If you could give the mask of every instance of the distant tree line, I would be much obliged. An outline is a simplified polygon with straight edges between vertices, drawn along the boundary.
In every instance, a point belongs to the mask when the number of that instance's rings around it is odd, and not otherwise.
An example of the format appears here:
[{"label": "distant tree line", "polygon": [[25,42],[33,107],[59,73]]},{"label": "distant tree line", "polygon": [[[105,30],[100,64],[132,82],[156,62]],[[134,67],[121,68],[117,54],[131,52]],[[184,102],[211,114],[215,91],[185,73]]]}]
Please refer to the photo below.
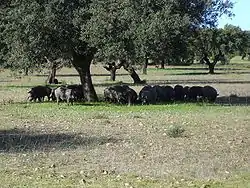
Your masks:
[{"label": "distant tree line", "polygon": [[233,16],[232,12],[233,2],[220,0],[191,0],[187,1],[179,0],[76,0],[28,0],[24,1],[8,0],[3,0],[0,4],[0,65],[17,70],[21,69],[27,71],[37,69],[50,68],[52,79],[55,75],[56,69],[66,64],[75,68],[79,74],[86,101],[98,101],[92,82],[90,71],[90,66],[93,59],[106,63],[105,68],[112,73],[112,79],[115,80],[115,71],[122,67],[130,74],[135,83],[142,83],[133,66],[137,64],[142,64],[145,75],[149,59],[160,63],[163,68],[165,64],[192,64],[195,58],[208,65],[210,73],[214,73],[214,67],[218,61],[224,62],[234,54],[239,53],[243,56],[248,53],[249,45],[249,32],[242,31],[240,28],[229,25],[222,29],[216,29],[218,18],[222,15]]}]

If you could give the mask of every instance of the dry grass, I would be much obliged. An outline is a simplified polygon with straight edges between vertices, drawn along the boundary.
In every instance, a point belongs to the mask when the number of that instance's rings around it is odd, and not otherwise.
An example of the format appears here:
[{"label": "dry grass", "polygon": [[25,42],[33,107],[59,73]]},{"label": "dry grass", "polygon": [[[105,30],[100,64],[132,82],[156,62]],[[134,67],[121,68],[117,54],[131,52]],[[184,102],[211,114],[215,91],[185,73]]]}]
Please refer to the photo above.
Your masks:
[{"label": "dry grass", "polygon": [[[193,179],[204,181],[209,179],[213,180],[234,177],[243,173],[249,173],[249,146],[250,142],[249,135],[249,120],[248,115],[250,111],[248,107],[231,107],[188,105],[149,106],[145,107],[135,106],[130,107],[116,106],[76,106],[68,107],[63,105],[58,108],[56,104],[45,103],[41,104],[32,104],[6,105],[1,108],[2,113],[1,122],[5,123],[1,126],[3,130],[1,138],[1,159],[2,163],[1,170],[2,178],[26,177],[30,177],[29,183],[48,181],[54,181],[62,176],[62,179],[73,179],[72,183],[79,183],[82,173],[86,175],[85,179],[90,181],[92,177],[102,178],[104,172],[108,174],[108,178],[115,176],[126,176],[133,173],[136,177],[162,179],[175,177],[187,180]],[[184,136],[177,138],[171,138],[168,134],[168,127],[172,125],[180,125],[185,128]],[[1,178],[2,183],[12,183]],[[55,165],[55,170],[51,169],[51,165]],[[42,177],[40,181],[36,179]]]},{"label": "dry grass", "polygon": [[[197,104],[181,104],[142,106],[120,106],[108,105],[103,103],[67,106],[66,104],[57,105],[53,103],[25,103],[26,91],[33,85],[42,84],[44,78],[31,76],[18,79],[7,77],[8,72],[1,72],[1,79],[4,78],[0,94],[1,102],[0,109],[1,113],[0,120],[0,181],[1,187],[203,187],[249,187],[250,163],[249,159],[250,153],[250,126],[250,109],[248,105],[238,106],[228,106]],[[215,79],[213,86],[217,87],[221,94],[226,95],[237,93],[238,96],[248,96],[250,92],[249,83],[239,84],[224,84],[216,83],[219,75],[201,75],[197,76],[183,75],[172,75],[168,80],[188,80]],[[158,70],[150,70],[148,75],[144,77],[155,82],[159,79],[165,81],[167,71],[159,71],[157,79],[154,75]],[[178,126],[186,130],[180,137],[173,138],[168,135],[170,126]],[[250,77],[245,74],[229,74],[222,77],[231,81],[243,81]],[[95,84],[106,82],[107,77],[93,76]],[[60,77],[70,83],[78,83],[78,77]],[[131,81],[127,75],[118,76],[118,80]],[[104,86],[96,88],[98,95],[102,93]],[[103,73],[101,68],[95,67],[98,73]],[[64,69],[62,74],[68,74],[70,70]],[[137,91],[143,86],[133,86]],[[189,81],[187,85],[193,85]]]}]

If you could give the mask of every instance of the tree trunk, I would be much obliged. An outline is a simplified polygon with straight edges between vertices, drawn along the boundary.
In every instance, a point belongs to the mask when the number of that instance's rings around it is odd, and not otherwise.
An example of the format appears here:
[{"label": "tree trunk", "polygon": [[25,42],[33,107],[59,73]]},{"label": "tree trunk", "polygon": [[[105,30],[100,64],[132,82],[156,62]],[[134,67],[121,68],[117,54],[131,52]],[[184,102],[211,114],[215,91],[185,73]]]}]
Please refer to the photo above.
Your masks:
[{"label": "tree trunk", "polygon": [[161,69],[165,69],[165,61],[163,60],[161,60]]},{"label": "tree trunk", "polygon": [[55,78],[58,64],[55,62],[53,61],[52,63],[46,56],[44,57],[47,61],[49,65],[50,63],[51,68],[50,66],[51,70],[46,81],[46,83],[53,84],[58,84],[58,80],[57,82],[55,82],[56,80]]},{"label": "tree trunk", "polygon": [[116,65],[115,62],[111,62],[113,63],[108,63],[104,66],[103,66],[106,70],[110,72],[110,79],[111,81],[115,81],[116,77],[116,73],[117,69],[120,69],[121,67],[121,65],[120,64]]},{"label": "tree trunk", "polygon": [[143,65],[143,74],[146,75],[147,75],[148,59],[146,56],[145,61]]},{"label": "tree trunk", "polygon": [[209,65],[208,63],[209,69],[209,74],[214,74],[215,63],[214,65],[214,63],[210,63]]},{"label": "tree trunk", "polygon": [[217,54],[219,55],[216,55],[214,61],[211,63],[207,55],[206,54],[203,58],[203,60],[209,67],[209,74],[214,74],[215,72],[214,71],[216,63],[218,62],[221,57],[221,54]]},{"label": "tree trunk", "polygon": [[139,76],[135,71],[133,67],[130,71],[129,69],[129,72],[134,82],[134,84],[138,84],[142,83],[142,81]]},{"label": "tree trunk", "polygon": [[247,54],[245,53],[243,53],[241,59],[242,60],[244,60]]},{"label": "tree trunk", "polygon": [[75,52],[73,52],[73,59],[72,64],[79,74],[81,82],[83,89],[84,97],[86,101],[90,102],[94,102],[98,101],[98,98],[92,82],[90,70],[91,60],[92,62],[94,55],[94,53],[95,52],[82,55],[79,54]]},{"label": "tree trunk", "polygon": [[111,81],[115,81],[116,77],[116,71],[117,69],[116,68],[112,68],[110,71],[110,79]]},{"label": "tree trunk", "polygon": [[130,66],[130,64],[125,61],[127,60],[123,60],[121,61],[123,66],[126,71],[128,71],[134,82],[134,84],[140,84],[144,82],[140,79],[140,78],[138,74],[137,74],[132,66],[131,64]]},{"label": "tree trunk", "polygon": [[24,72],[25,76],[28,76],[29,70],[27,67],[25,69],[24,67]]},{"label": "tree trunk", "polygon": [[48,81],[50,85],[51,84],[53,84],[51,83],[55,84],[55,79],[57,67],[56,63],[53,62],[51,68],[51,70]]}]

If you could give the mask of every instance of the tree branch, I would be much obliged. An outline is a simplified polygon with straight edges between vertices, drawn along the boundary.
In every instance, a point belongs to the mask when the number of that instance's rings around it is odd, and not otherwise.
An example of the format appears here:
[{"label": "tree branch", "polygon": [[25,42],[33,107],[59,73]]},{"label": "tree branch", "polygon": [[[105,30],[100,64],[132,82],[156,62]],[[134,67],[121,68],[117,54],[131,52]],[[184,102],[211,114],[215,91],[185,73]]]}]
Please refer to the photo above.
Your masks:
[{"label": "tree branch", "polygon": [[112,67],[109,65],[111,64],[108,64],[103,66],[107,71],[110,71]]},{"label": "tree branch", "polygon": [[107,64],[103,66],[107,71],[111,71],[112,69],[116,69],[116,70],[121,68],[123,65],[124,64],[120,62],[117,66],[115,63],[116,62],[111,62],[113,63],[105,63]]},{"label": "tree branch", "polygon": [[116,64],[116,69],[120,69],[123,65],[123,62],[121,60],[120,63],[119,62],[117,66]]}]

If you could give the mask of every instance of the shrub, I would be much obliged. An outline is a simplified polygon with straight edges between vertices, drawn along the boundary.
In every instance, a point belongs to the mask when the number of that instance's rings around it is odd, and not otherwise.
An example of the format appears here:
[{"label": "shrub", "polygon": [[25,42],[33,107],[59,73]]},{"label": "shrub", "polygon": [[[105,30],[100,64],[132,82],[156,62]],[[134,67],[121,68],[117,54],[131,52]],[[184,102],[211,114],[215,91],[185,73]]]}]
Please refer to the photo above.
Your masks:
[{"label": "shrub", "polygon": [[168,130],[167,134],[168,132],[168,136],[176,138],[177,137],[181,137],[183,134],[185,130],[183,127],[176,125],[172,125],[170,126],[169,126]]}]

